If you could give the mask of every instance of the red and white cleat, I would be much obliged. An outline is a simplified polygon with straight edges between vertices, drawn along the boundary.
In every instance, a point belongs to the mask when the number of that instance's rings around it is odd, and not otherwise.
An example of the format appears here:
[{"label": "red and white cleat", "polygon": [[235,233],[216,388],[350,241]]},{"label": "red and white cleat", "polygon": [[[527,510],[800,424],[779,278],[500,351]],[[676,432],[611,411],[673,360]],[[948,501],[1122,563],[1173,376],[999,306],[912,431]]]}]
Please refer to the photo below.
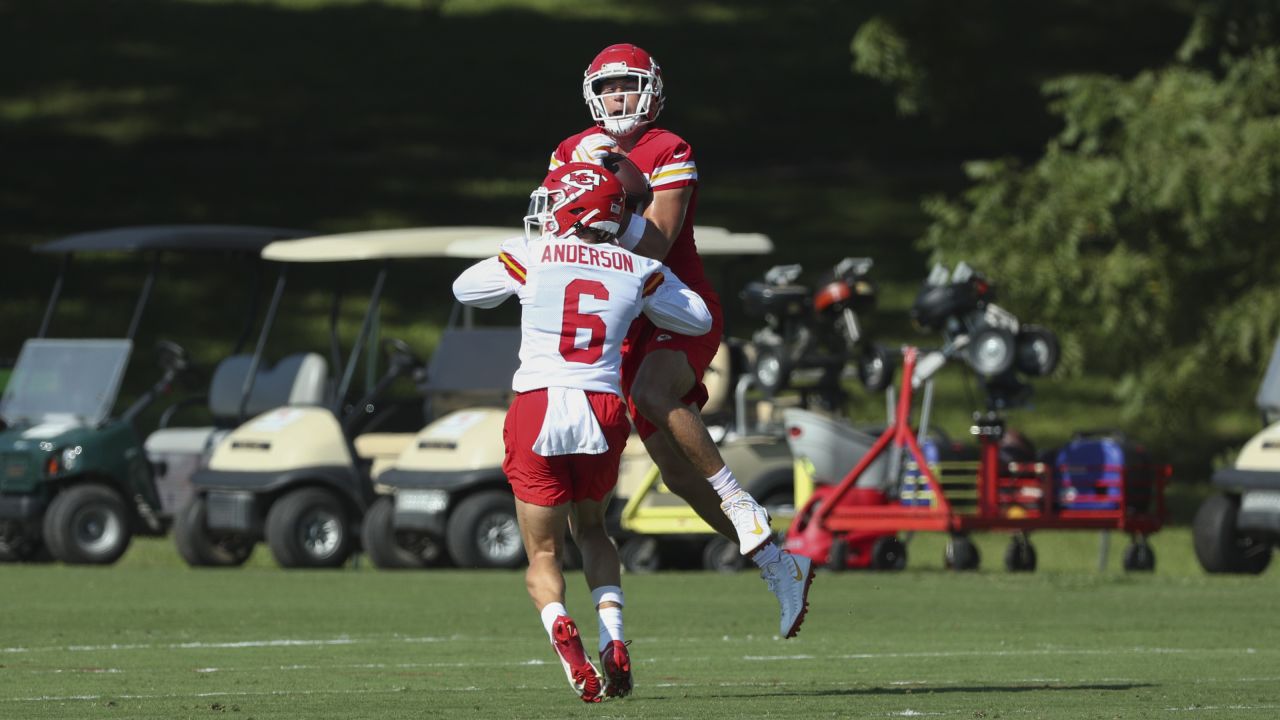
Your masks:
[{"label": "red and white cleat", "polygon": [[611,698],[620,698],[629,695],[632,689],[632,682],[631,665],[626,643],[618,640],[613,640],[601,651],[601,664],[606,681],[605,690],[605,695]]},{"label": "red and white cleat", "polygon": [[582,700],[589,703],[601,702],[603,698],[603,680],[599,672],[587,657],[581,641],[578,629],[572,619],[566,616],[559,616],[554,622],[552,627],[553,645],[565,671],[569,684]]}]

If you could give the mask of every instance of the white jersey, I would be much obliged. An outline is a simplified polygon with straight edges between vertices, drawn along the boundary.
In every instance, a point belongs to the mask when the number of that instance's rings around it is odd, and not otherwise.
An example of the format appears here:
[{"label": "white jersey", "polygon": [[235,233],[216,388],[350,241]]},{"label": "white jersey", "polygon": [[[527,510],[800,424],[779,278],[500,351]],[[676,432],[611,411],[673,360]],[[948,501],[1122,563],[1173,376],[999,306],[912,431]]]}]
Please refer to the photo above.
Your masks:
[{"label": "white jersey", "polygon": [[519,392],[556,387],[622,394],[620,386],[621,346],[632,321],[642,312],[660,327],[684,335],[701,335],[709,331],[713,320],[703,300],[659,261],[646,258],[611,244],[589,244],[576,239],[541,238],[529,241],[522,237],[503,242],[499,255],[477,263],[458,277],[453,286],[455,297],[466,304],[490,309],[515,294],[522,304],[522,340],[519,354],[520,366],[513,378],[512,389]]}]

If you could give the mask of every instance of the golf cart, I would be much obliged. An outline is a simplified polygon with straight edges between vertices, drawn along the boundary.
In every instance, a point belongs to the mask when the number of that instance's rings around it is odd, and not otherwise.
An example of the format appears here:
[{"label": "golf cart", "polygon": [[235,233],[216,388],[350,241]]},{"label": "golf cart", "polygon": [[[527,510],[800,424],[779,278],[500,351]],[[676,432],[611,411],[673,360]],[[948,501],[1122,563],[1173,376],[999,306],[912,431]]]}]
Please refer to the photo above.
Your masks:
[{"label": "golf cart", "polygon": [[[420,379],[424,364],[403,341],[387,338],[377,343],[376,334],[382,293],[393,260],[445,257],[448,246],[467,239],[480,238],[493,248],[511,232],[501,228],[437,228],[360,232],[276,242],[263,249],[262,258],[291,265],[326,263],[379,263],[363,320],[345,363],[340,364],[337,321],[340,293],[335,292],[330,325],[330,341],[335,370],[325,402],[319,405],[289,405],[254,417],[221,440],[205,468],[192,476],[196,496],[176,520],[175,536],[184,559],[193,566],[241,564],[257,542],[265,541],[281,567],[340,567],[358,546],[361,521],[375,497],[372,481],[413,438],[413,433],[357,435],[395,380],[408,375]],[[376,344],[386,354],[386,368],[377,379],[371,377],[365,394],[354,401],[353,380],[361,357]],[[282,286],[279,287],[252,362],[260,362]],[[369,376],[374,361],[365,361]]]},{"label": "golf cart", "polygon": [[[511,395],[510,379],[518,361],[519,327],[476,327],[469,308],[458,306],[431,359],[424,388],[432,420],[377,481],[382,496],[370,510],[364,528],[364,548],[376,565],[385,568],[427,567],[449,561],[461,567],[512,568],[525,562],[510,487],[501,469],[503,457],[502,426]],[[631,493],[652,494],[654,501],[645,503],[639,520],[658,523],[658,532],[698,535],[705,526],[682,501],[665,492],[641,442],[633,436],[622,456],[614,518]],[[789,495],[791,461],[782,438],[744,435],[725,446],[726,458],[747,481],[768,475]],[[698,248],[702,255],[758,255],[771,251],[771,243],[764,235],[733,233],[719,227],[698,227]],[[731,351],[726,345],[706,376],[711,395],[727,406]],[[494,255],[497,243],[476,241],[455,244],[449,254],[455,258],[478,259]],[[671,497],[680,507],[654,509]]]},{"label": "golf cart", "polygon": [[[134,534],[161,535],[167,530],[184,490],[182,482],[158,475],[144,453],[137,419],[189,367],[186,352],[174,343],[162,341],[158,346],[159,379],[123,412],[112,415],[143,314],[149,302],[164,255],[196,253],[252,254],[274,239],[299,235],[298,231],[234,226],[156,226],[126,228],[73,235],[35,247],[36,252],[62,255],[61,267],[36,338],[25,342],[0,402],[4,428],[0,440],[3,473],[0,477],[0,561],[57,559],[69,563],[111,564],[125,552]],[[147,255],[150,262],[125,335],[119,339],[47,339],[74,253],[121,252]]]},{"label": "golf cart", "polygon": [[1274,545],[1280,541],[1280,459],[1275,451],[1280,447],[1280,341],[1277,341],[1256,399],[1265,427],[1245,444],[1236,459],[1233,467],[1220,469],[1213,474],[1212,482],[1220,491],[1203,501],[1193,521],[1194,548],[1200,564],[1209,573],[1260,574],[1270,565]]}]

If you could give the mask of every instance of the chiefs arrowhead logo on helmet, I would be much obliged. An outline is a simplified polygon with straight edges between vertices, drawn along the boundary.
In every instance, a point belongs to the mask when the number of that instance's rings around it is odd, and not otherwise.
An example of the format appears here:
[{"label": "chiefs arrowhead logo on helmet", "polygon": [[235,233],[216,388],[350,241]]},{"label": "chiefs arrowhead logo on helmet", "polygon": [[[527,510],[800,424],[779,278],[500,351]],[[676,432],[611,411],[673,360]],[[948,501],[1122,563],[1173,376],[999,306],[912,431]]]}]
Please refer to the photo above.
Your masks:
[{"label": "chiefs arrowhead logo on helmet", "polygon": [[541,185],[532,193],[529,212],[524,219],[527,238],[532,239],[535,234],[563,239],[577,236],[583,229],[591,229],[612,235],[617,235],[627,195],[621,183],[612,173],[601,167],[586,163],[568,163],[551,171]]}]

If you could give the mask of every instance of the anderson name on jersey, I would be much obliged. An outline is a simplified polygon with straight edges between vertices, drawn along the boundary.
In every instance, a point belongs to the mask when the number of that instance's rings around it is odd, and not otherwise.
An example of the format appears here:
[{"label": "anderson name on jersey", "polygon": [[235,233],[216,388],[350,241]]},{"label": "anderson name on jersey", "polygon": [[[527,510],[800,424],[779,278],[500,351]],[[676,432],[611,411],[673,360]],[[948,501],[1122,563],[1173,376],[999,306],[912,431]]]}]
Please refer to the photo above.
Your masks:
[{"label": "anderson name on jersey", "polygon": [[520,366],[513,378],[512,389],[520,393],[547,387],[563,387],[622,395],[620,385],[621,345],[632,321],[642,312],[658,326],[685,335],[704,335],[712,326],[711,314],[702,299],[661,263],[613,245],[587,243],[576,239],[538,238],[530,241],[520,236],[503,242],[498,256],[477,263],[458,277],[453,286],[454,295],[463,303],[484,308],[495,307],[514,294],[522,305]]}]

